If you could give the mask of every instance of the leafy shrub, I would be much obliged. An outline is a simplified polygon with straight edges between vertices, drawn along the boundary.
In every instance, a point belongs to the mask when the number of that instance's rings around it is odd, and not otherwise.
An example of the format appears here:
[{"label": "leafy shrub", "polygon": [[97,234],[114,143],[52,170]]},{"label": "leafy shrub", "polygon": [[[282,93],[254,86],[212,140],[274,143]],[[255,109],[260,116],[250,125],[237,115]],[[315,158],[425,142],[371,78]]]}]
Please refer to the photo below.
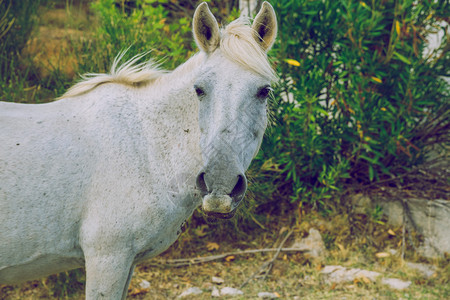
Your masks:
[{"label": "leafy shrub", "polygon": [[423,161],[428,145],[438,142],[448,141],[449,117],[449,92],[448,85],[441,76],[448,76],[449,54],[446,36],[438,49],[428,56],[421,55],[427,45],[426,37],[448,13],[448,9],[443,2],[402,0],[374,1],[340,1],[278,0],[271,1],[277,11],[279,23],[279,37],[273,51],[281,79],[276,91],[277,96],[273,110],[277,121],[266,138],[253,170],[257,177],[253,189],[259,198],[275,198],[323,206],[336,192],[341,191],[345,183],[355,183],[361,186],[382,178],[394,176]]}]

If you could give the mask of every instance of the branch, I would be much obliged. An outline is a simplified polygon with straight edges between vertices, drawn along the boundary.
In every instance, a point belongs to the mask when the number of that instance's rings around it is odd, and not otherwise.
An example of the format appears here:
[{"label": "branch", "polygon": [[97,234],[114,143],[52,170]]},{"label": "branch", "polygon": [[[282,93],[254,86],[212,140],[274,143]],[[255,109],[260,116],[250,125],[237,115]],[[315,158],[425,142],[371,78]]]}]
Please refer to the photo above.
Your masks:
[{"label": "branch", "polygon": [[[224,253],[222,254],[203,257],[190,258],[174,259],[170,259],[164,260],[160,259],[147,262],[146,265],[150,266],[161,267],[163,266],[168,267],[180,267],[187,266],[204,263],[216,260],[222,259],[228,256],[235,255],[233,256],[239,255],[252,254],[268,252],[277,252],[272,262],[274,261],[280,252],[305,252],[309,249],[293,248],[265,248],[263,249],[253,249],[231,252]],[[284,245],[282,243],[280,246]]]}]

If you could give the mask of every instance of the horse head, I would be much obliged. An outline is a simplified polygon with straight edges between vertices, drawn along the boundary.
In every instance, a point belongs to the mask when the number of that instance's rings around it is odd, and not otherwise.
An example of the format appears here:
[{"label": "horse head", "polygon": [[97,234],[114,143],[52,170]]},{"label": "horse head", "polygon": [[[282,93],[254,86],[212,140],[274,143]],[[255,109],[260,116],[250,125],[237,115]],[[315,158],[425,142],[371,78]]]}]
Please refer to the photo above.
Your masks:
[{"label": "horse head", "polygon": [[198,47],[206,54],[207,58],[201,67],[193,87],[199,102],[200,147],[202,151],[203,167],[196,178],[196,184],[202,195],[202,207],[207,216],[218,218],[232,218],[247,189],[247,180],[245,173],[260,147],[267,124],[267,113],[268,97],[271,90],[271,83],[276,80],[276,76],[267,58],[267,53],[274,43],[277,31],[276,15],[271,5],[265,1],[251,26],[246,19],[238,19],[221,30],[206,3],[201,4],[195,12],[193,22],[193,34]]}]

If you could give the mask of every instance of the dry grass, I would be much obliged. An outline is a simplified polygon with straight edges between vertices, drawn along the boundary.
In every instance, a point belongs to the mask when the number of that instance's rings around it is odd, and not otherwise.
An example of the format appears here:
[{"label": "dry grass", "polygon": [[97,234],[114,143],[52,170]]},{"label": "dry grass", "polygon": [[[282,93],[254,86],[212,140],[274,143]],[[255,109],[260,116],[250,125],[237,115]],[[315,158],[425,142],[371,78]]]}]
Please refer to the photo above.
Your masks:
[{"label": "dry grass", "polygon": [[[407,261],[426,262],[435,266],[437,270],[433,277],[425,278],[416,271],[406,268],[399,255],[401,247],[401,231],[381,225],[373,225],[380,231],[391,229],[396,235],[389,238],[382,248],[367,245],[361,236],[350,237],[345,233],[349,231],[348,215],[340,214],[325,218],[311,212],[295,230],[295,233],[285,245],[290,246],[297,237],[305,235],[309,228],[314,227],[320,231],[327,247],[327,255],[320,259],[314,259],[302,253],[281,253],[265,281],[259,276],[252,280],[242,289],[244,296],[231,297],[234,299],[256,299],[259,292],[275,292],[283,299],[323,299],[443,299],[450,298],[450,289],[449,285],[450,269],[447,259],[430,261],[418,256],[409,247],[405,253]],[[247,255],[235,255],[209,263],[176,268],[168,266],[152,266],[156,261],[141,264],[137,267],[129,289],[129,299],[174,299],[186,289],[193,286],[201,288],[205,293],[186,299],[210,299],[212,287],[216,284],[211,282],[212,275],[225,279],[223,285],[237,288],[274,255],[272,252]],[[233,230],[225,225],[204,226],[191,227],[170,249],[156,259],[184,258],[205,256],[245,249],[256,249],[276,247],[292,222],[285,217],[284,222],[274,222],[265,230],[255,229],[246,233],[240,232],[233,232],[223,235],[224,230]],[[15,286],[0,286],[1,298],[6,300],[27,299],[82,299],[84,294],[83,288],[84,274],[78,270],[75,275],[76,279],[66,280],[63,275],[56,276]],[[359,268],[382,273],[384,277],[389,277],[412,281],[412,285],[405,291],[392,290],[378,282],[370,282],[359,280],[342,284],[326,284],[320,272],[325,265],[339,265],[350,268]],[[397,250],[399,254],[384,258],[377,258],[375,254],[389,249]],[[141,288],[140,283],[144,280],[150,282],[150,288]],[[207,250],[210,243],[216,243],[220,249]],[[272,217],[284,219],[279,216]]]},{"label": "dry grass", "polygon": [[86,3],[82,3],[66,8],[40,9],[39,26],[34,32],[23,51],[23,55],[32,58],[33,63],[36,67],[40,78],[46,78],[52,73],[56,71],[60,72],[70,78],[75,77],[78,66],[76,51],[79,51],[80,41],[88,39],[92,31],[96,27],[97,21],[94,16],[90,15],[88,7]]}]

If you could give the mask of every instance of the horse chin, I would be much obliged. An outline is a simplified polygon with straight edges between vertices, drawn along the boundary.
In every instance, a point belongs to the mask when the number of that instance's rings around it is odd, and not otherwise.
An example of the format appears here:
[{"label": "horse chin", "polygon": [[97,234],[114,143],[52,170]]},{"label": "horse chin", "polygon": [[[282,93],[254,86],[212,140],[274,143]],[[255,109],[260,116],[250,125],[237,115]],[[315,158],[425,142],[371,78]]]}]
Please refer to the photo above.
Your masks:
[{"label": "horse chin", "polygon": [[231,211],[227,213],[213,212],[208,212],[203,210],[204,215],[207,217],[207,222],[210,223],[218,223],[220,219],[221,220],[229,219],[233,218],[236,213],[237,209],[237,207]]},{"label": "horse chin", "polygon": [[237,208],[235,208],[235,209],[228,213],[210,212],[204,212],[207,217],[209,217],[217,219],[228,219],[233,218],[237,210]]}]

